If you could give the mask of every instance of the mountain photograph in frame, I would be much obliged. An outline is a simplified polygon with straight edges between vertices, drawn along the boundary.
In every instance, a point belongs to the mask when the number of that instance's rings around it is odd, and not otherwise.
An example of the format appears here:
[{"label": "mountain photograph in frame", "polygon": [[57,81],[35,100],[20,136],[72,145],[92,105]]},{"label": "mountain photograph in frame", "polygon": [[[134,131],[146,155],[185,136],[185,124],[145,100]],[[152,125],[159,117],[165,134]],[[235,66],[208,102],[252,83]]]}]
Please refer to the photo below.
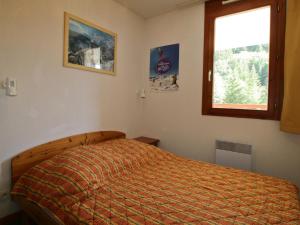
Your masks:
[{"label": "mountain photograph in frame", "polygon": [[64,42],[64,66],[79,69],[112,75],[115,75],[116,65],[117,36],[117,34],[110,31],[101,27],[78,17],[65,12],[65,19]]}]

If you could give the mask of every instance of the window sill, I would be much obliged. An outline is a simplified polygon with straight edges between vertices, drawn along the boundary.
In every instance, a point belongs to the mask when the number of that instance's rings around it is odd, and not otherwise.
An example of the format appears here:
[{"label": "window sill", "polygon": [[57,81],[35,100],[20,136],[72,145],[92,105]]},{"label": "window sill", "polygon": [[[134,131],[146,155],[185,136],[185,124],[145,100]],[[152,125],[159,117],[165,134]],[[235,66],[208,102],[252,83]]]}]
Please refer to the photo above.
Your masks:
[{"label": "window sill", "polygon": [[236,118],[244,118],[253,119],[272,120],[279,121],[280,119],[280,115],[276,115],[274,111],[273,112],[269,111],[256,110],[236,109],[232,109],[214,108],[210,108],[212,109],[204,110],[202,111],[202,115],[213,116],[231,117]]}]

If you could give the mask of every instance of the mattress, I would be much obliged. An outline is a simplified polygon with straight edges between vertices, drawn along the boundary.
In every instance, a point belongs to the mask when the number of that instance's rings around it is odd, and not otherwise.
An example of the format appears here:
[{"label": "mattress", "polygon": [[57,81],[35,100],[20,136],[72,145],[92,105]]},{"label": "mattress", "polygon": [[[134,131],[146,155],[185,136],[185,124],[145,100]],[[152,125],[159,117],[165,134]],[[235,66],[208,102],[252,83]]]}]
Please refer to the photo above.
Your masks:
[{"label": "mattress", "polygon": [[298,194],[296,186],[285,180],[272,177],[183,158],[150,145],[127,139],[117,139],[93,145],[83,146],[70,149],[33,167],[18,180],[11,193],[14,196],[21,196],[49,211],[64,224],[197,224],[300,224],[300,210]]}]

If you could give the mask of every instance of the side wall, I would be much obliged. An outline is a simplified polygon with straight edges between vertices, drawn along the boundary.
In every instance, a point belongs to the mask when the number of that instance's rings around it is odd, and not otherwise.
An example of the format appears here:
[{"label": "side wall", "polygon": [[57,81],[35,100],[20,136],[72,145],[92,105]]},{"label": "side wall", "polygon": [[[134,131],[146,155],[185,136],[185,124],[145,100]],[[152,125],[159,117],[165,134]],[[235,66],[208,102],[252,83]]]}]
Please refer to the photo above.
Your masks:
[{"label": "side wall", "polygon": [[180,43],[180,70],[178,83],[181,89],[177,92],[159,93],[154,93],[147,91],[147,97],[144,103],[143,121],[144,135],[152,136],[161,139],[161,147],[190,158],[197,159],[210,162],[214,162],[215,156],[215,139],[244,143],[253,145],[254,151],[254,170],[260,173],[288,179],[297,184],[300,188],[300,136],[287,134],[279,131],[279,123],[275,121],[266,121],[254,119],[245,119],[205,116],[201,116],[202,94],[204,21],[204,4],[199,4],[192,7],[179,10],[146,21],[146,32],[144,64],[144,87],[148,89],[149,59],[150,48],[169,44]]},{"label": "side wall", "polygon": [[[136,91],[140,88],[142,66],[140,61],[139,63],[143,39],[144,20],[113,1],[105,0],[0,0],[0,82],[9,76],[17,78],[18,86],[18,97],[7,97],[4,90],[0,88],[0,141],[1,145],[0,154],[0,190],[10,190],[10,161],[11,157],[28,148],[51,140],[74,134],[98,130],[120,130],[125,132],[130,136],[134,136],[140,133],[138,129],[141,112],[140,102],[136,95]],[[63,40],[64,10],[118,33],[118,49],[117,76],[112,76],[72,69],[63,67]],[[9,200],[0,201],[0,218],[16,209]]]}]

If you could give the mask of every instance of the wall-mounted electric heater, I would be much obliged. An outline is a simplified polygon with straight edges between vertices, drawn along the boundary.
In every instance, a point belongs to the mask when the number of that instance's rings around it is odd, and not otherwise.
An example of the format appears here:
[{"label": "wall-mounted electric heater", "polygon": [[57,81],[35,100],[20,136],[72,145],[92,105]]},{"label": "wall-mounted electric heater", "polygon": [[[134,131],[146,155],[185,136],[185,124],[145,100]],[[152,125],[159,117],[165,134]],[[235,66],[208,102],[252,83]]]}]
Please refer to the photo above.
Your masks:
[{"label": "wall-mounted electric heater", "polygon": [[250,145],[235,143],[217,140],[216,143],[216,164],[222,165],[227,167],[231,167],[239,169],[247,170],[251,171],[252,169],[252,146]]}]

